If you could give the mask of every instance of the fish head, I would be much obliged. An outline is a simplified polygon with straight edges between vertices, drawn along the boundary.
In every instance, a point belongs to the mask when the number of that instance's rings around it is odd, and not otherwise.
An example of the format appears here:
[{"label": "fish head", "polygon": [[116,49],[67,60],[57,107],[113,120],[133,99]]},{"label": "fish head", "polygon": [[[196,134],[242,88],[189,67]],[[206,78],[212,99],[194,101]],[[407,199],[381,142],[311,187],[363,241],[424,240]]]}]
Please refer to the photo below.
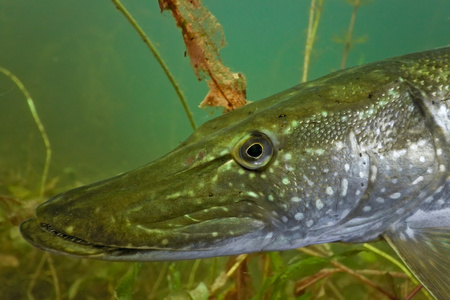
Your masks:
[{"label": "fish head", "polygon": [[279,158],[290,159],[298,145],[289,140],[292,127],[286,120],[295,113],[294,106],[289,101],[298,91],[293,89],[265,100],[256,102],[207,122],[169,154],[145,166],[112,178],[65,192],[54,197],[37,208],[36,217],[22,222],[21,233],[30,243],[45,250],[79,256],[116,260],[172,260],[224,255],[275,249],[293,248],[292,242],[286,234],[287,229],[294,227],[287,215],[290,208],[284,200],[286,194],[295,193],[295,180],[289,178],[293,173]]},{"label": "fish head", "polygon": [[[360,142],[386,123],[393,123],[397,117],[393,114],[379,113],[385,117],[377,118],[376,107],[389,110],[385,96],[395,75],[389,76],[378,70],[378,63],[361,71],[359,67],[343,71],[297,86],[265,99],[247,105],[205,123],[176,148],[165,156],[143,167],[103,181],[71,190],[56,196],[38,207],[35,217],[21,223],[21,234],[32,244],[45,250],[85,257],[116,260],[174,260],[296,248],[309,244],[352,239],[341,235],[340,220],[359,217],[350,213],[369,187],[370,164],[368,155],[360,149]],[[371,226],[363,217],[362,222]]]}]

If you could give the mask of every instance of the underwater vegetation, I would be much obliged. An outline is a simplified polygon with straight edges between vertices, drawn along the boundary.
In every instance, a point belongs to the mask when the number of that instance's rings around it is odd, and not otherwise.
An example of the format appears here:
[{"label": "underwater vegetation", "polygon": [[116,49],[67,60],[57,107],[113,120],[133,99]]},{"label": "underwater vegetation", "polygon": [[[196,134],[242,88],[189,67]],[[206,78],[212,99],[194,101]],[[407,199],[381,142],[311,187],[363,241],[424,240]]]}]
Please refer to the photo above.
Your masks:
[{"label": "underwater vegetation", "polygon": [[[49,141],[40,166],[32,165],[25,170],[10,168],[0,170],[0,274],[1,280],[0,295],[5,299],[236,299],[430,299],[417,282],[386,243],[382,241],[370,244],[330,244],[311,246],[296,250],[174,262],[142,263],[122,263],[84,260],[45,253],[31,247],[20,237],[18,226],[21,221],[34,215],[34,208],[47,198],[67,189],[79,186],[80,182],[74,174],[78,170],[68,169],[61,170],[61,175],[46,175],[51,156]],[[324,1],[318,0],[311,4],[313,14],[307,36],[309,42],[304,54],[305,70],[309,64],[305,56],[314,56],[313,44],[320,24],[320,11]],[[214,79],[209,79],[210,93],[207,97],[215,98],[222,90],[210,85],[214,83]],[[237,81],[238,95],[245,101],[245,82]],[[351,49],[349,39],[345,38],[344,58]],[[235,106],[218,100],[228,110]],[[209,73],[206,66],[195,73]],[[33,98],[25,93],[25,101]],[[359,4],[354,4],[355,16]],[[229,85],[228,79],[219,79]]]}]

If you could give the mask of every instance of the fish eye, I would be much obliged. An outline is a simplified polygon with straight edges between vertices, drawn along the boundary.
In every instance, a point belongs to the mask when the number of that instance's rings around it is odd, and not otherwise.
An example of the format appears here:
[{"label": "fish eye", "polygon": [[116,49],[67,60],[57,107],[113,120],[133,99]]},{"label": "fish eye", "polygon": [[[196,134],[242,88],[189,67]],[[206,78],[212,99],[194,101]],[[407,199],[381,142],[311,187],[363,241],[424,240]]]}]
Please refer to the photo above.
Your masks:
[{"label": "fish eye", "polygon": [[237,162],[243,167],[251,170],[255,170],[260,169],[267,165],[270,161],[273,155],[273,146],[271,140],[264,134],[259,132],[255,132],[246,136],[238,142],[233,152],[234,157]]}]

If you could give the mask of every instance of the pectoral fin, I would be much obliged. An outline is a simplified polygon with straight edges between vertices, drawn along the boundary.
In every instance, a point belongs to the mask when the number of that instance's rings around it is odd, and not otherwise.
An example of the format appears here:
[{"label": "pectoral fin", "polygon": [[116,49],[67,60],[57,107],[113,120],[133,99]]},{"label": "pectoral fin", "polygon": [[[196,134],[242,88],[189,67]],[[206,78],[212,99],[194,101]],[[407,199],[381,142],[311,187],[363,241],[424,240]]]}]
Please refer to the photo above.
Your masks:
[{"label": "pectoral fin", "polygon": [[420,227],[420,223],[411,223],[405,222],[403,226],[397,226],[384,235],[385,238],[413,273],[422,283],[436,299],[449,299],[450,295],[450,227]]}]

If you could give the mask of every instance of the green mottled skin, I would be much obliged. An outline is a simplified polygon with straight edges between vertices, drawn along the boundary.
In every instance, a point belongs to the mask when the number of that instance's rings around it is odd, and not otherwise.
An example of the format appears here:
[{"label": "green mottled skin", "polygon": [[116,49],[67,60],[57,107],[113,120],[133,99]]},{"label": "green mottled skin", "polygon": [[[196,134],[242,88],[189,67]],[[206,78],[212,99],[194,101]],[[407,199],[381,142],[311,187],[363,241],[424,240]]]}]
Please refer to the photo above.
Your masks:
[{"label": "green mottled skin", "polygon": [[[37,208],[37,217],[26,221],[21,226],[22,235],[31,243],[45,250],[78,256],[115,260],[163,260],[186,259],[260,251],[289,249],[315,243],[342,241],[364,242],[384,235],[438,299],[448,291],[448,247],[450,221],[449,182],[450,128],[449,109],[450,51],[448,47],[440,49],[403,56],[337,72],[256,102],[205,123],[177,148],[162,158],[141,168],[107,180],[60,194]],[[436,267],[431,274],[426,267],[414,265],[416,245],[420,251],[429,252]],[[432,246],[437,241],[444,241],[441,248]],[[431,283],[427,278],[441,277]]]}]

